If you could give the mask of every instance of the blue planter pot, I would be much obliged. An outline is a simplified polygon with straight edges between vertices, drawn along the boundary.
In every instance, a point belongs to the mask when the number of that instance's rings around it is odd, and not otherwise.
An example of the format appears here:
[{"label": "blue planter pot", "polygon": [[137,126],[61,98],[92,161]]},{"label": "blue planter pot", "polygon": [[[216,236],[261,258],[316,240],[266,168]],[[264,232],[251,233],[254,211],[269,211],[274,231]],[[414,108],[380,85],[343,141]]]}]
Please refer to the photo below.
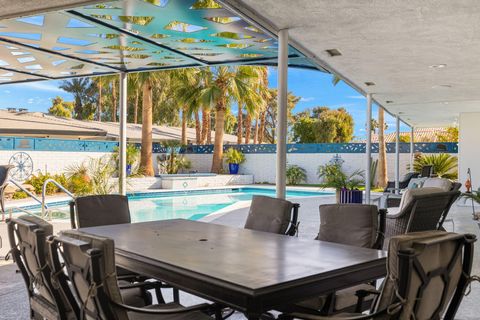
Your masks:
[{"label": "blue planter pot", "polygon": [[132,165],[127,164],[126,169],[126,174],[128,177],[131,173],[132,169]]},{"label": "blue planter pot", "polygon": [[239,164],[229,163],[229,170],[230,174],[238,174],[239,168]]},{"label": "blue planter pot", "polygon": [[342,189],[340,192],[340,203],[360,203],[360,205],[363,201],[363,191],[359,190],[352,190]]}]

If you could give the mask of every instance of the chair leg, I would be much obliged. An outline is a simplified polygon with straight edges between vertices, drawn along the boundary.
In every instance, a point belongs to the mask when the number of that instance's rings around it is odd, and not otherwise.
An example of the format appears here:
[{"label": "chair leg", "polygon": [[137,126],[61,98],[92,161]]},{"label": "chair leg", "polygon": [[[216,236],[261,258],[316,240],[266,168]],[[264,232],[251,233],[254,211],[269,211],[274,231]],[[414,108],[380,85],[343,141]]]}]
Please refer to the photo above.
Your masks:
[{"label": "chair leg", "polygon": [[172,288],[173,292],[173,299],[175,303],[180,303],[179,290],[176,288]]}]

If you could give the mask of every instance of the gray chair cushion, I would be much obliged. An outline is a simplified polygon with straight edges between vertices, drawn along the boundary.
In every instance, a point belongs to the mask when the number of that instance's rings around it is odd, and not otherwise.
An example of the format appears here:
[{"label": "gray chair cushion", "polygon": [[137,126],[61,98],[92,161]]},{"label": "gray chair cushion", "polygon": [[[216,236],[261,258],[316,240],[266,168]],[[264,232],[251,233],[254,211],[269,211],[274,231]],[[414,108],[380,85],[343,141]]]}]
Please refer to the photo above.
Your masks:
[{"label": "gray chair cushion", "polygon": [[[382,292],[375,307],[376,310],[381,310],[391,305],[396,298],[396,289],[398,285],[397,281],[408,281],[408,279],[399,279],[400,275],[398,253],[402,250],[413,248],[418,254],[418,259],[423,269],[428,273],[442,267],[446,267],[454,256],[458,249],[458,238],[463,236],[458,234],[441,231],[423,231],[392,237],[389,243],[387,269],[388,267],[388,275],[382,286]],[[439,274],[427,286],[424,292],[419,309],[415,314],[415,319],[430,319],[430,316],[439,306],[441,295],[438,293],[443,291],[444,283]],[[406,298],[407,302],[402,311],[401,319],[409,319],[417,299],[416,295],[420,286],[419,275],[414,271],[410,278],[411,284],[410,290]],[[454,260],[453,276],[449,284],[448,291],[449,301],[458,283],[462,270],[462,255],[460,254]],[[424,250],[424,244],[428,244],[429,242],[436,243],[425,248]]]},{"label": "gray chair cushion", "polygon": [[245,226],[245,229],[249,229],[280,234],[285,234],[290,223],[293,204],[289,201],[281,199],[264,196],[253,196],[251,205]]},{"label": "gray chair cushion", "polygon": [[378,229],[378,212],[377,207],[373,205],[353,204],[329,204],[319,206],[320,214],[320,229],[316,240],[320,240],[361,247],[372,248],[376,241]]},{"label": "gray chair cushion", "polygon": [[128,223],[132,222],[131,221],[127,196],[119,195],[96,195],[94,196],[77,197],[75,201],[76,206],[77,226],[79,228]]},{"label": "gray chair cushion", "polygon": [[[410,189],[406,190],[402,195],[401,201],[397,213],[408,207],[412,202],[415,196],[428,194],[444,192],[441,188],[433,187],[421,187],[423,188]],[[391,210],[389,208],[389,215]]]},{"label": "gray chair cushion", "polygon": [[[132,320],[155,320],[153,319],[162,320],[212,320],[212,318],[203,313],[199,311],[194,311],[196,312],[180,313],[178,314],[164,315],[144,314],[132,312],[128,312],[129,319]],[[183,307],[179,304],[175,303],[167,303],[169,304],[158,305],[154,305],[146,307],[148,309],[154,309],[159,310],[163,309],[178,308]]]},{"label": "gray chair cushion", "polygon": [[451,190],[452,186],[452,182],[450,180],[443,178],[430,178],[426,179],[423,185],[423,188],[429,188],[433,187],[434,188],[438,188],[442,189],[442,191],[446,192]]},{"label": "gray chair cushion", "polygon": [[423,185],[425,181],[427,178],[412,178],[409,182],[407,189],[414,189],[423,187]]}]

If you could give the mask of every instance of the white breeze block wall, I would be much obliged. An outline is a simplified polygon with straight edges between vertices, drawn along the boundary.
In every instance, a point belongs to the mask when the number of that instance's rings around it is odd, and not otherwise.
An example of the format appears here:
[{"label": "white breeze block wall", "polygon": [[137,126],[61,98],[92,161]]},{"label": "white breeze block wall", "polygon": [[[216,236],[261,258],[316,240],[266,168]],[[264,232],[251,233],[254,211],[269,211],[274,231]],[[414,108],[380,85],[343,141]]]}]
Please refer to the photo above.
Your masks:
[{"label": "white breeze block wall", "polygon": [[[25,151],[32,159],[34,167],[34,174],[38,173],[39,169],[43,173],[47,172],[53,174],[64,172],[68,166],[81,163],[91,158],[98,158],[106,155],[110,155],[110,153],[96,152],[72,152],[50,151]],[[8,164],[9,161],[12,155],[21,151],[17,150],[0,150],[0,164]]]},{"label": "white breeze block wall", "polygon": [[[245,154],[246,158],[246,162],[240,165],[239,174],[254,175],[254,183],[263,183],[261,182],[275,183],[276,154]],[[318,166],[328,163],[335,154],[331,153],[289,153],[287,156],[287,163],[293,165],[298,165],[307,171],[307,179],[306,183],[318,183],[317,172]],[[365,154],[359,153],[343,153],[339,156],[345,161],[343,165],[347,172],[351,172],[357,169],[365,169],[366,160]],[[209,172],[211,167],[212,158],[212,154],[187,154],[186,157],[190,159],[192,163],[192,170],[196,170],[199,172]],[[410,162],[410,153],[400,153],[400,177],[407,173],[407,166]],[[394,180],[394,171],[395,153],[387,153],[387,168],[389,180]],[[379,154],[372,154],[373,159],[377,159]],[[225,172],[229,171],[225,165]]]}]

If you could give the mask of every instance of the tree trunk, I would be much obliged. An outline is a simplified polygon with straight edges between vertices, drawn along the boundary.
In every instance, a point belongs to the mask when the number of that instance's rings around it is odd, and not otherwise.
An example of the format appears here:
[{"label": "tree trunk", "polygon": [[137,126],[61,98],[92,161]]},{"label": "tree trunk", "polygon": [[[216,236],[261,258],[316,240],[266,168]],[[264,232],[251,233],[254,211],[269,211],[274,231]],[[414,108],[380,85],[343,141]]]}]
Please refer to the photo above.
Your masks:
[{"label": "tree trunk", "polygon": [[214,150],[212,164],[211,173],[221,173],[223,168],[222,164],[223,152],[223,143],[224,129],[225,109],[222,107],[216,109],[215,124],[215,133]]},{"label": "tree trunk", "polygon": [[140,166],[143,170],[146,176],[154,176],[152,153],[152,122],[153,118],[152,101],[152,87],[151,82],[147,79],[144,83],[142,88],[143,92],[142,119],[142,130],[141,153]]},{"label": "tree trunk", "polygon": [[251,115],[247,113],[245,128],[245,144],[249,144],[250,143],[251,129]]},{"label": "tree trunk", "polygon": [[112,118],[112,122],[116,122],[117,110],[117,99],[116,84],[115,79],[112,83]]},{"label": "tree trunk", "polygon": [[101,122],[102,104],[102,84],[100,79],[98,82],[98,89],[99,95],[97,107],[97,121]]},{"label": "tree trunk", "polygon": [[243,124],[243,111],[239,104],[237,119],[237,144],[241,144],[242,142]]},{"label": "tree trunk", "polygon": [[201,144],[206,144],[207,140],[207,135],[209,124],[209,110],[204,109],[203,111],[202,109],[202,129],[201,140]]},{"label": "tree trunk", "polygon": [[135,92],[134,110],[134,124],[137,124],[138,120],[138,111],[139,95],[139,91],[137,88]]},{"label": "tree trunk", "polygon": [[383,108],[379,107],[378,110],[378,124],[379,122],[378,137],[379,148],[378,159],[378,173],[377,186],[381,188],[385,188],[388,182],[387,171],[387,166],[386,149],[384,132],[385,126],[384,116],[384,112]]},{"label": "tree trunk", "polygon": [[256,144],[258,143],[259,126],[259,119],[258,114],[255,119],[255,124],[254,135],[254,139],[253,143]]},{"label": "tree trunk", "polygon": [[260,125],[258,141],[259,144],[262,144],[264,140],[265,133],[266,115],[266,111],[264,111],[261,113],[260,120]]},{"label": "tree trunk", "polygon": [[181,141],[182,145],[186,145],[188,144],[187,137],[187,118],[186,105],[182,110],[182,126],[181,137]]},{"label": "tree trunk", "polygon": [[212,144],[212,136],[211,119],[211,112],[208,112],[207,117],[207,129],[206,143],[208,144]]},{"label": "tree trunk", "polygon": [[195,121],[196,139],[196,143],[197,145],[201,144],[201,125],[199,117],[199,112],[197,111],[194,112]]}]

